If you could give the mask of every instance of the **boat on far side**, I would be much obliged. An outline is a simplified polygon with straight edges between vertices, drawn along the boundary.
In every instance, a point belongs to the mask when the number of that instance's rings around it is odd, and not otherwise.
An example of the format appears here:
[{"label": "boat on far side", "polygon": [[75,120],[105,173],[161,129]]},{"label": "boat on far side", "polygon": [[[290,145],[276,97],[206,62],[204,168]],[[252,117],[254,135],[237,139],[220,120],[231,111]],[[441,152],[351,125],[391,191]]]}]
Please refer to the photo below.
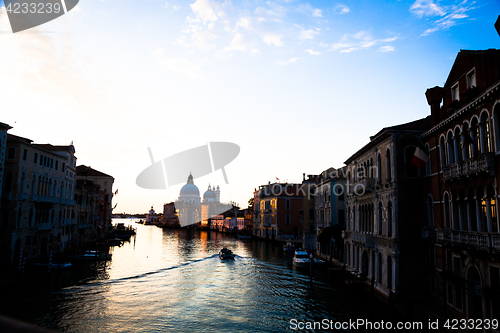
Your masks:
[{"label": "boat on far side", "polygon": [[224,260],[225,259],[233,259],[235,258],[235,254],[230,250],[226,248],[224,248],[220,250],[219,255],[220,259]]}]

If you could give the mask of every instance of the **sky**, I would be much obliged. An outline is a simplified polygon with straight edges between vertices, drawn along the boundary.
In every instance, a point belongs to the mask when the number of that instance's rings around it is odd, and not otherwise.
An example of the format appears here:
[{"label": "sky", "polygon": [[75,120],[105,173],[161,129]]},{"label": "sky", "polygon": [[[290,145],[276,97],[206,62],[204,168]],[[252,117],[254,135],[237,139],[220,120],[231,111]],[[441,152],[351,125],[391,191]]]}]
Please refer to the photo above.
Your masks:
[{"label": "sky", "polygon": [[84,164],[114,177],[115,212],[144,213],[153,205],[156,211],[162,211],[162,204],[177,200],[182,184],[159,190],[142,189],[136,185],[136,177],[151,164],[148,146],[155,161],[210,142],[233,142],[240,147],[240,155],[225,168],[229,184],[225,183],[220,170],[194,180],[202,197],[209,184],[220,186],[222,202],[232,201],[245,208],[256,187],[275,181],[301,182],[303,173],[318,174],[331,167],[338,168],[382,128],[426,117],[431,112],[424,95],[427,88],[444,85],[459,49],[479,50],[499,47],[500,38],[493,26],[500,12],[500,1],[435,1],[431,0],[393,1],[233,1],[81,0],[76,8],[55,20],[22,32],[12,34],[4,3],[0,0],[0,121],[14,127],[8,132],[37,142],[64,145],[74,143],[78,165]]}]

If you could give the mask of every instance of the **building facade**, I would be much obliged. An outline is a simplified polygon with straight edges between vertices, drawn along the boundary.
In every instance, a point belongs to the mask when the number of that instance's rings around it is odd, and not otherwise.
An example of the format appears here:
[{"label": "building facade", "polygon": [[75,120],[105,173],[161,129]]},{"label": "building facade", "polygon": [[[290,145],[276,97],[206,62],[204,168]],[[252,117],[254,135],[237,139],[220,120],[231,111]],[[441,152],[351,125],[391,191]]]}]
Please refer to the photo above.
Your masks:
[{"label": "building facade", "polygon": [[461,50],[458,54],[444,86],[431,88],[426,91],[426,97],[431,109],[432,127],[420,137],[431,156],[426,168],[424,201],[427,207],[427,224],[421,232],[427,243],[429,296],[448,314],[454,317],[471,319],[500,318],[500,242],[498,208],[500,148],[500,50],[490,50],[480,51]]},{"label": "building facade", "polygon": [[325,256],[335,258],[339,263],[343,261],[343,240],[341,236],[341,231],[345,229],[346,212],[345,205],[345,187],[346,179],[342,172],[346,172],[347,168],[339,169],[329,168],[319,175],[315,191],[314,200],[316,220],[316,250],[319,255],[325,257]]},{"label": "building facade", "polygon": [[276,183],[270,184],[259,187],[258,200],[254,200],[254,204],[259,203],[258,215],[254,227],[255,236],[265,239],[299,239],[303,228],[303,223],[301,220],[301,212],[303,208],[303,194],[301,191],[301,184]]},{"label": "building facade", "polygon": [[421,247],[420,227],[423,219],[423,203],[421,203],[421,183],[423,174],[411,162],[418,143],[418,136],[430,127],[429,117],[411,123],[385,128],[372,137],[371,141],[353,155],[345,162],[347,166],[346,201],[347,216],[346,229],[343,234],[345,245],[345,259],[346,268],[360,278],[373,282],[375,290],[386,297],[404,294],[418,295],[421,284],[418,278],[422,275],[425,258],[418,253]]},{"label": "building facade", "polygon": [[7,133],[7,142],[2,197],[2,219],[0,225],[0,242],[1,252],[6,254],[7,261],[15,264],[21,256],[25,258],[44,257],[53,252],[66,250],[70,242],[75,229],[75,202],[73,198],[75,186],[75,172],[74,168],[76,161],[74,145],[64,146],[55,146],[48,144],[35,144],[29,139],[13,135]]},{"label": "building facade", "polygon": [[78,179],[91,181],[97,186],[98,186],[101,192],[99,198],[100,200],[98,208],[102,217],[97,223],[96,228],[98,237],[104,237],[107,233],[111,225],[112,213],[113,210],[112,201],[114,194],[112,188],[113,188],[114,178],[109,175],[85,165],[80,165],[76,167],[76,178]]}]

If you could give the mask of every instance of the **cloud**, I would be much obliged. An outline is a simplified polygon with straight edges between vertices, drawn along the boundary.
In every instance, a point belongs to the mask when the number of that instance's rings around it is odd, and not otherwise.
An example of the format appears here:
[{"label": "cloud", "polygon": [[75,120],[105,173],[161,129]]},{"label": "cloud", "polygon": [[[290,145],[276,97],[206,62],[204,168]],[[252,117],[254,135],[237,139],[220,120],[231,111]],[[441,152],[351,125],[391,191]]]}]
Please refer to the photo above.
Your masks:
[{"label": "cloud", "polygon": [[309,49],[304,52],[307,52],[312,55],[320,55],[321,53],[322,52],[318,52],[311,49]]},{"label": "cloud", "polygon": [[228,52],[231,51],[244,51],[247,49],[248,45],[243,34],[240,33],[236,33],[230,45],[224,48],[224,51]]},{"label": "cloud", "polygon": [[[394,41],[399,37],[395,36],[389,38],[381,39],[377,39],[373,38],[371,34],[365,31],[360,31],[355,34],[345,34],[339,42],[331,44],[331,50],[337,50],[341,53],[349,53],[357,50],[368,49],[374,46]],[[385,48],[383,46],[379,49],[386,49],[388,52],[392,46]]]},{"label": "cloud", "polygon": [[163,66],[169,70],[175,72],[182,74],[190,78],[197,78],[201,77],[201,65],[194,62],[186,58],[183,58],[170,55],[166,55],[164,49],[158,48],[152,51],[152,56]]},{"label": "cloud", "polygon": [[396,49],[392,46],[383,46],[379,48],[379,51],[382,52],[390,52],[395,50]]},{"label": "cloud", "polygon": [[298,59],[298,57],[293,57],[295,58],[290,58],[290,59],[284,62],[280,61],[277,63],[280,65],[286,65],[291,64],[297,61]]},{"label": "cloud", "polygon": [[307,4],[300,4],[296,9],[296,11],[306,14],[309,14],[313,16],[311,17],[323,17],[322,12],[322,10],[317,8],[312,7],[310,4],[306,3]]},{"label": "cloud", "polygon": [[265,33],[262,39],[266,44],[271,45],[279,46],[283,46],[281,39],[283,37],[275,33],[269,32],[270,33]]},{"label": "cloud", "polygon": [[338,9],[339,13],[340,14],[345,14],[351,11],[350,10],[347,6],[346,6],[342,4],[340,4],[336,6],[334,10],[337,11]]},{"label": "cloud", "polygon": [[195,3],[190,5],[190,6],[197,18],[199,18],[203,20],[204,21],[216,21],[218,18],[208,0],[197,0]]},{"label": "cloud", "polygon": [[[419,18],[421,18],[425,16],[430,17],[429,22],[433,27],[426,29],[422,34],[423,37],[439,30],[446,29],[459,24],[459,21],[469,17],[470,16],[466,13],[476,8],[472,5],[476,2],[473,2],[469,5],[467,5],[467,0],[464,0],[457,5],[443,6],[439,6],[431,0],[418,0],[410,7],[410,11]],[[437,16],[441,18],[434,19],[432,18]]]},{"label": "cloud", "polygon": [[420,18],[424,16],[443,16],[445,13],[444,9],[436,4],[431,0],[417,0],[410,8],[410,12],[411,12]]},{"label": "cloud", "polygon": [[323,17],[322,12],[320,9],[314,9],[312,15],[314,17]]},{"label": "cloud", "polygon": [[315,34],[316,35],[320,35],[320,33],[319,32],[315,30],[310,29],[308,30],[302,30],[299,35],[299,39],[301,40],[310,39],[314,39]]}]

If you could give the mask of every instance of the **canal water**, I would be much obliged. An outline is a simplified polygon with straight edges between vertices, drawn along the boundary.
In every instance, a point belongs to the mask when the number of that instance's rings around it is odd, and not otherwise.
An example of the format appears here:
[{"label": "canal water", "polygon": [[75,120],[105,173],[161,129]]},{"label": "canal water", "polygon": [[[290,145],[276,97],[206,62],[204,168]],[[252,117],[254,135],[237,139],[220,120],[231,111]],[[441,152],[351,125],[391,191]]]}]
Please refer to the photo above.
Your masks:
[{"label": "canal water", "polygon": [[[386,315],[386,309],[380,304],[375,304],[363,293],[339,283],[332,283],[332,276],[327,269],[314,269],[312,283],[307,269],[303,271],[293,269],[287,265],[287,257],[281,246],[261,241],[243,241],[225,234],[201,231],[164,229],[136,224],[134,219],[114,219],[113,223],[124,222],[137,228],[137,235],[120,247],[111,248],[112,260],[105,262],[88,262],[77,264],[67,271],[34,272],[19,290],[4,293],[0,314],[12,317],[61,332],[165,332],[169,331],[186,332],[193,331],[216,332],[269,332],[292,331],[294,320],[302,322],[320,321],[325,319],[337,322],[373,317],[379,321]],[[223,247],[228,247],[237,255],[234,261],[221,261],[217,252]]]}]

